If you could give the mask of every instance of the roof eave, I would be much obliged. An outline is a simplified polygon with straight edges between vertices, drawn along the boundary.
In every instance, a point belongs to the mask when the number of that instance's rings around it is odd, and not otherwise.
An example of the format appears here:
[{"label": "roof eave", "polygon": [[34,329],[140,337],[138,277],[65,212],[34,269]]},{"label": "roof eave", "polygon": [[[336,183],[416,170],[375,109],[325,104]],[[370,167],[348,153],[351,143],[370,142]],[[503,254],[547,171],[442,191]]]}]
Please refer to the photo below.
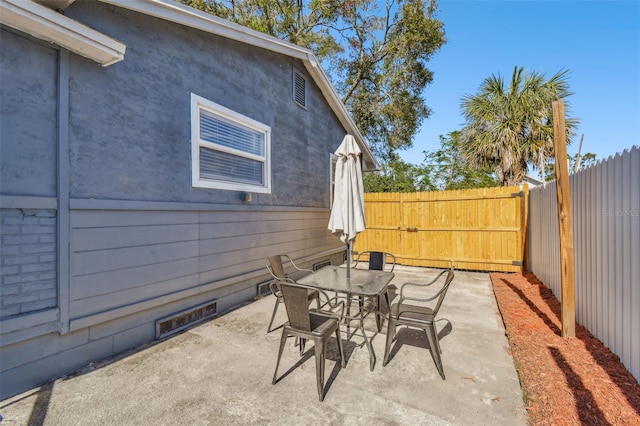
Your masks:
[{"label": "roof eave", "polygon": [[105,68],[124,59],[126,49],[125,45],[107,36],[65,16],[49,8],[28,0],[0,0],[0,23],[40,39],[56,44],[77,54],[95,61]]},{"label": "roof eave", "polygon": [[321,82],[324,84],[318,84],[329,104],[336,113],[341,123],[355,139],[363,152],[363,163],[364,171],[376,171],[381,169],[360,131],[348,112],[323,69],[318,63],[313,53],[309,52],[309,56],[304,62],[308,72],[311,74],[316,82]]}]

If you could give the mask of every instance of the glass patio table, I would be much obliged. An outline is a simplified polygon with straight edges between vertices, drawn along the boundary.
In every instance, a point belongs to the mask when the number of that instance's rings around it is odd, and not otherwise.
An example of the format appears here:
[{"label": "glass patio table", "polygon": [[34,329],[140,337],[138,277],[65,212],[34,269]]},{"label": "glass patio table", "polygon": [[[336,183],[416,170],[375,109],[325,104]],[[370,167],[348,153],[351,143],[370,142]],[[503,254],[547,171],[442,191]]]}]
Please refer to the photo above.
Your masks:
[{"label": "glass patio table", "polygon": [[[379,327],[379,320],[380,314],[378,303],[380,296],[384,296],[389,307],[389,302],[387,288],[394,276],[393,272],[377,271],[350,268],[350,278],[347,278],[347,268],[338,266],[327,266],[298,280],[299,283],[325,290],[345,294],[347,298],[347,312],[346,316],[347,332],[347,341],[351,338],[349,331],[351,320],[359,320],[359,327],[370,355],[370,370],[373,371],[376,358],[370,339],[366,334],[364,328],[364,320],[369,313],[373,312],[378,316],[377,321]],[[349,313],[352,297],[364,297],[369,298],[374,302],[367,308],[360,302],[360,308],[353,316]]]}]

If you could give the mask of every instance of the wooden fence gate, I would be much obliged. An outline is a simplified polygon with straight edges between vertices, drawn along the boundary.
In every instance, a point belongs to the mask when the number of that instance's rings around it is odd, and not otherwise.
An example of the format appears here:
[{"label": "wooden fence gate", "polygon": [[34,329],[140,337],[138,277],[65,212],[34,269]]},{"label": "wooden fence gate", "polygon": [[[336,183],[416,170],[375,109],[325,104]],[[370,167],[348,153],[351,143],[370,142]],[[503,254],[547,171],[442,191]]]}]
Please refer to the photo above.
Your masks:
[{"label": "wooden fence gate", "polygon": [[526,253],[526,235],[528,196],[528,185],[519,186],[450,191],[407,193],[365,193],[365,209],[367,230],[357,236],[354,248],[356,252],[371,250],[394,253],[398,264],[442,268],[449,267],[452,261],[457,269],[513,272],[522,271]]}]

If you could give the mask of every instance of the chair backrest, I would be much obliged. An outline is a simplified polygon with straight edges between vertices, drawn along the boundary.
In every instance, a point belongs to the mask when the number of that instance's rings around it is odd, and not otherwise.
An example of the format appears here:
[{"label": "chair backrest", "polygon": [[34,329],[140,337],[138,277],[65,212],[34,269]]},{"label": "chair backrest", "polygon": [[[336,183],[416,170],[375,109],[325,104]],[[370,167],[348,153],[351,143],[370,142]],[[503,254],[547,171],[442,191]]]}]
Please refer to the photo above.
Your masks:
[{"label": "chair backrest", "polygon": [[443,287],[439,290],[440,292],[437,302],[433,309],[433,316],[435,317],[436,316],[445,297],[449,287],[451,283],[454,278],[454,274],[453,270],[449,270],[444,284]]},{"label": "chair backrest", "polygon": [[285,279],[286,277],[282,260],[281,255],[276,255],[268,258],[268,261],[272,274],[276,277],[280,279]]},{"label": "chair backrest", "polygon": [[384,270],[385,265],[386,261],[386,253],[382,252],[373,251],[369,253],[369,270],[380,270],[380,271]]},{"label": "chair backrest", "polygon": [[311,328],[309,312],[309,303],[308,292],[306,288],[297,286],[291,283],[281,282],[280,287],[289,320],[290,326],[295,329],[311,332]]}]

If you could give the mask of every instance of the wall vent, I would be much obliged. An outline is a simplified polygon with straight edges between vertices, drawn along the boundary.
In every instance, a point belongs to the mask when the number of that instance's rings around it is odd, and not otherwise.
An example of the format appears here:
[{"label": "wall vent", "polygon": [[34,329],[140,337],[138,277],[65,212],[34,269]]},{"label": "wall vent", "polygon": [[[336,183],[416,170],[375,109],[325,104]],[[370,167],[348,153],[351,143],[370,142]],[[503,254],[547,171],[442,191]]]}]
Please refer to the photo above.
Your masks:
[{"label": "wall vent", "polygon": [[293,100],[301,107],[306,109],[307,105],[306,86],[306,80],[303,75],[295,70],[293,72]]},{"label": "wall vent", "polygon": [[330,260],[324,260],[326,261],[319,262],[317,263],[312,266],[313,271],[316,271],[332,264]]},{"label": "wall vent", "polygon": [[156,338],[160,339],[179,332],[185,329],[193,326],[213,317],[217,314],[217,302],[209,302],[209,303],[192,308],[178,313],[169,317],[166,317],[156,321]]},{"label": "wall vent", "polygon": [[262,283],[261,282],[258,286],[257,295],[259,298],[265,297],[271,294],[271,289],[269,284],[272,282],[270,281]]}]

